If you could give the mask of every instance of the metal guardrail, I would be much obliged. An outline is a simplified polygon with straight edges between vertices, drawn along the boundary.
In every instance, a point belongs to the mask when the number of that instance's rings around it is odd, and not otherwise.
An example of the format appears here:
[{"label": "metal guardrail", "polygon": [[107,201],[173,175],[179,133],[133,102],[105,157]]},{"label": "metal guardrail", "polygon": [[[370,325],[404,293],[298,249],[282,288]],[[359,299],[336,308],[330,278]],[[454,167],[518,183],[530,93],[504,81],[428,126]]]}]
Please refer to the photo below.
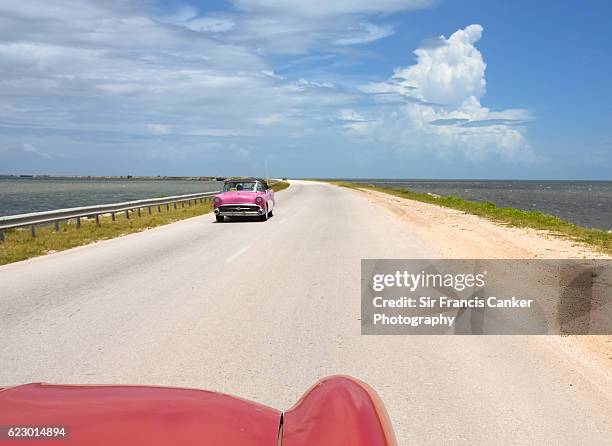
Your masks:
[{"label": "metal guardrail", "polygon": [[100,215],[111,215],[113,222],[116,218],[116,213],[124,212],[126,217],[130,219],[130,211],[136,210],[139,218],[143,209],[147,209],[148,215],[152,214],[152,208],[157,206],[158,213],[162,211],[162,206],[169,210],[171,203],[176,210],[178,203],[191,205],[192,201],[196,202],[211,201],[215,194],[221,191],[182,195],[108,204],[62,209],[57,210],[0,217],[0,243],[5,240],[4,230],[18,228],[29,227],[32,237],[36,237],[36,227],[53,223],[56,231],[59,231],[60,221],[76,220],[76,225],[80,228],[81,218],[95,218],[96,224],[100,224]]}]

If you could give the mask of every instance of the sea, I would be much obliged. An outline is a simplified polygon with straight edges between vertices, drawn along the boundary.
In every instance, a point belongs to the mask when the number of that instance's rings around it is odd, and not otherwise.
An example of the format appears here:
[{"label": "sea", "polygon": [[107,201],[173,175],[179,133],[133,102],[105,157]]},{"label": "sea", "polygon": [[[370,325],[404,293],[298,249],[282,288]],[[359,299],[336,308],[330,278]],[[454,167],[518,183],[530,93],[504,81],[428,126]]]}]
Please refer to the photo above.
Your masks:
[{"label": "sea", "polygon": [[[452,195],[471,200],[492,202],[499,206],[542,211],[583,226],[611,230],[612,226],[612,181],[532,181],[467,180],[360,179],[347,179],[347,180],[384,186],[409,189],[414,191],[444,195]],[[158,197],[221,190],[222,184],[216,181],[169,179],[110,179],[88,178],[12,177],[0,179],[0,216],[81,206],[119,202]]]},{"label": "sea", "polygon": [[544,181],[530,180],[518,181],[486,180],[438,180],[378,179],[348,179],[348,180],[388,187],[407,189],[417,192],[445,195],[451,195],[470,200],[492,202],[501,207],[511,207],[527,210],[536,210],[556,216],[582,226],[608,230],[612,230],[612,181]]},{"label": "sea", "polygon": [[12,215],[33,212],[38,212],[65,208],[112,203],[185,194],[217,191],[222,189],[222,182],[193,180],[171,180],[121,179],[65,178],[45,178],[29,177],[17,178],[0,178],[0,216]]}]

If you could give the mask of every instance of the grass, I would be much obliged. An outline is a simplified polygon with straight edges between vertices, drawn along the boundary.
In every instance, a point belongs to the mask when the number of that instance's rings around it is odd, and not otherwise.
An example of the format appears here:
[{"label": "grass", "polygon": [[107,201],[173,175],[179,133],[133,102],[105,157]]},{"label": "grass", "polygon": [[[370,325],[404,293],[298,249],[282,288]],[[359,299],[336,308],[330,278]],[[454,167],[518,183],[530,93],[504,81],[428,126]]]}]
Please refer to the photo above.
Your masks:
[{"label": "grass", "polygon": [[[146,208],[141,210],[141,218],[136,211],[130,211],[130,219],[126,218],[125,213],[117,213],[115,223],[110,216],[100,216],[100,225],[97,226],[94,219],[81,219],[81,228],[77,228],[75,221],[70,221],[61,225],[59,232],[55,232],[52,225],[36,227],[36,238],[31,237],[29,228],[14,229],[5,231],[5,242],[0,244],[0,265],[11,263],[50,253],[64,250],[98,241],[117,237],[159,226],[212,212],[212,203],[205,202],[182,206],[179,202],[176,210],[171,206],[168,211],[164,205],[161,207],[162,211],[158,213],[156,205],[152,207],[152,212],[150,216]],[[271,184],[272,190],[277,191],[285,189],[291,185],[287,182],[281,181]]]},{"label": "grass", "polygon": [[290,185],[290,183],[285,181],[280,181],[276,182],[270,182],[269,185],[272,189],[276,192],[283,190],[289,187]]},{"label": "grass", "polygon": [[493,203],[471,201],[453,196],[439,196],[416,192],[404,189],[376,186],[369,184],[332,181],[335,185],[355,189],[366,189],[385,193],[403,198],[454,209],[479,216],[507,226],[544,230],[558,237],[586,244],[604,253],[612,254],[612,233],[602,230],[583,227],[559,218],[555,216],[537,211],[528,211],[507,207],[499,207]]}]

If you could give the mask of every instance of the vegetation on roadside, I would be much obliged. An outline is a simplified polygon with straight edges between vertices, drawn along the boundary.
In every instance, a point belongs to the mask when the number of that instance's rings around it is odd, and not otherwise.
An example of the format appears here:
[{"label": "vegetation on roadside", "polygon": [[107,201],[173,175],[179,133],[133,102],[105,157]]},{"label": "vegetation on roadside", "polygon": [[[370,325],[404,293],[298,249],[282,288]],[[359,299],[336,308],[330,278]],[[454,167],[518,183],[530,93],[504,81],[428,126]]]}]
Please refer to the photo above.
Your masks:
[{"label": "vegetation on roadside", "polygon": [[276,181],[278,182],[269,181],[269,186],[276,192],[283,190],[289,187],[290,183],[286,181]]},{"label": "vegetation on roadside", "polygon": [[[115,222],[108,216],[100,216],[100,226],[96,225],[95,219],[82,218],[81,227],[77,228],[75,220],[62,223],[59,232],[54,231],[53,225],[36,227],[36,237],[31,237],[29,228],[5,230],[5,242],[0,242],[0,265],[11,263],[37,256],[64,250],[102,240],[110,239],[131,233],[140,232],[155,227],[212,212],[212,203],[192,203],[192,206],[178,204],[177,210],[171,205],[168,211],[164,205],[159,213],[156,206],[152,206],[152,212],[150,216],[146,208],[142,209],[140,218],[136,210],[130,212],[130,219],[126,218],[125,213],[117,213]],[[276,191],[286,189],[290,184],[284,181],[270,183],[271,188]]]},{"label": "vegetation on roadside", "polygon": [[552,215],[536,211],[528,211],[507,207],[499,207],[493,203],[472,201],[467,200],[450,195],[444,196],[416,192],[404,189],[377,186],[370,184],[345,182],[341,181],[332,181],[332,183],[343,187],[355,189],[364,189],[381,192],[407,199],[418,201],[454,209],[489,219],[498,223],[514,227],[531,228],[546,231],[553,235],[579,242],[584,243],[608,254],[612,254],[612,233],[602,230],[582,227]]}]

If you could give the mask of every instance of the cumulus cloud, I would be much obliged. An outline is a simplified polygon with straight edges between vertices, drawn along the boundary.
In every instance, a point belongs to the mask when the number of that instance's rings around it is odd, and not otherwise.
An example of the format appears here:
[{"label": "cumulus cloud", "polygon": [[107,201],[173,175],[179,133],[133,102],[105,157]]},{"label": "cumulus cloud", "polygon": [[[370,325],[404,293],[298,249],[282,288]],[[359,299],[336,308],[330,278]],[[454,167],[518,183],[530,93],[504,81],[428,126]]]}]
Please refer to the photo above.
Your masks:
[{"label": "cumulus cloud", "polygon": [[466,99],[472,97],[480,98],[484,94],[486,86],[485,73],[486,65],[479,50],[474,45],[481,39],[483,28],[479,25],[470,25],[453,33],[448,39],[440,38],[441,44],[433,48],[419,48],[414,53],[417,58],[417,63],[409,67],[396,69],[394,75],[396,88],[407,87],[417,87],[414,94],[424,101],[458,106]]},{"label": "cumulus cloud", "polygon": [[475,44],[482,38],[483,29],[482,25],[474,24],[458,30],[447,38],[441,36],[436,42],[415,50],[416,63],[408,67],[397,68],[389,80],[365,85],[360,89],[382,103],[400,99],[406,102],[391,111],[373,107],[371,124],[350,130],[361,137],[365,136],[392,146],[400,150],[428,150],[444,156],[458,150],[473,159],[481,159],[492,153],[508,159],[521,160],[533,160],[537,157],[532,153],[521,126],[533,120],[529,111],[520,109],[493,111],[481,104],[481,99],[486,93],[485,61]]}]

